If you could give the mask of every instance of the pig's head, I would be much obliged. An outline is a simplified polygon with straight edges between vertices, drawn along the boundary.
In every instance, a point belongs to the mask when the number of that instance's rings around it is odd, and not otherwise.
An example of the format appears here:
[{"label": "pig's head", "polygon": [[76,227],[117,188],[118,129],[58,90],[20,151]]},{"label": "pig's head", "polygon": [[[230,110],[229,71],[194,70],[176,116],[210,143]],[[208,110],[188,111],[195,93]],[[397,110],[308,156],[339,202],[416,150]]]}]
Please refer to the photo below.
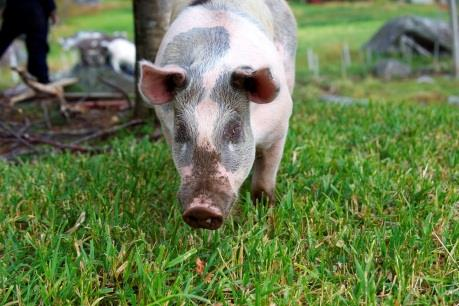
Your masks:
[{"label": "pig's head", "polygon": [[157,106],[162,105],[165,112],[173,112],[172,151],[175,164],[181,177],[181,185],[178,197],[183,209],[183,217],[186,223],[195,228],[218,229],[222,224],[224,219],[229,213],[237,197],[239,188],[249,174],[255,158],[255,144],[250,121],[250,102],[259,103],[269,103],[275,99],[279,90],[279,86],[272,76],[270,69],[266,68],[256,70],[249,67],[243,67],[224,71],[212,80],[205,79],[200,73],[174,65],[161,67],[142,61],[139,87],[146,101]]}]

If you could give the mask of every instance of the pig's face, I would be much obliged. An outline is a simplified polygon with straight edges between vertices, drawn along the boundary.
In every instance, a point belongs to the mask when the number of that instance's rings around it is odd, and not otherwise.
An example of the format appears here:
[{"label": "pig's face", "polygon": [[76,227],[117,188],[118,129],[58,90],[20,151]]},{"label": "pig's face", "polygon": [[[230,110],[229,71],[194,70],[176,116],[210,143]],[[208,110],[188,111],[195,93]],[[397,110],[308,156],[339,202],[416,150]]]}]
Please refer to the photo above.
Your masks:
[{"label": "pig's face", "polygon": [[272,77],[269,68],[256,71],[246,67],[224,72],[213,82],[211,87],[203,85],[200,77],[191,77],[190,73],[177,66],[158,67],[144,62],[142,66],[142,78],[140,82],[140,88],[147,101],[157,105],[162,104],[173,113],[172,150],[175,164],[181,177],[181,185],[178,196],[183,209],[183,219],[191,226],[195,228],[218,229],[222,224],[224,219],[229,213],[237,197],[239,188],[250,172],[255,156],[255,145],[250,123],[250,101],[261,103],[271,102],[277,95],[278,87]]}]

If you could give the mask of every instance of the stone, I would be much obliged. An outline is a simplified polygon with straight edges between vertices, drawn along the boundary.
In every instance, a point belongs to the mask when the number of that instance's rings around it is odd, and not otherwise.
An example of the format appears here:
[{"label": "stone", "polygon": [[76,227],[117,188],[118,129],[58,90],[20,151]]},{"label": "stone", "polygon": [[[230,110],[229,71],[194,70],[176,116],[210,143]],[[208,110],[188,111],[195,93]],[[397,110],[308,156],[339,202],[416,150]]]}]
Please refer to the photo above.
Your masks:
[{"label": "stone", "polygon": [[320,97],[320,100],[327,103],[345,105],[345,106],[354,105],[366,105],[370,102],[369,101],[368,99],[357,99],[349,97],[333,95],[324,95]]},{"label": "stone", "polygon": [[459,96],[449,96],[448,99],[448,104],[453,105],[459,106]]},{"label": "stone", "polygon": [[422,76],[421,76],[415,81],[419,84],[431,84],[435,83],[435,81],[432,77],[424,75]]},{"label": "stone", "polygon": [[373,69],[373,72],[376,77],[381,78],[387,80],[406,78],[410,76],[412,70],[410,66],[401,62],[397,60],[391,59],[384,59],[377,62]]},{"label": "stone", "polygon": [[135,82],[134,77],[128,75],[117,73],[108,66],[86,66],[78,63],[72,70],[65,75],[68,77],[75,77],[79,79],[78,90],[85,92],[117,92],[114,89],[106,85],[99,80],[104,79],[114,84],[125,92],[130,93],[134,92],[135,88]]},{"label": "stone", "polygon": [[373,53],[384,54],[401,54],[408,53],[417,54],[425,56],[434,56],[438,51],[438,55],[451,54],[453,45],[452,40],[452,32],[449,23],[439,20],[416,16],[406,16],[394,18],[381,27],[379,31],[363,46],[363,49]]},{"label": "stone", "polygon": [[408,0],[407,2],[412,4],[425,5],[431,5],[435,3],[435,1],[433,0]]}]

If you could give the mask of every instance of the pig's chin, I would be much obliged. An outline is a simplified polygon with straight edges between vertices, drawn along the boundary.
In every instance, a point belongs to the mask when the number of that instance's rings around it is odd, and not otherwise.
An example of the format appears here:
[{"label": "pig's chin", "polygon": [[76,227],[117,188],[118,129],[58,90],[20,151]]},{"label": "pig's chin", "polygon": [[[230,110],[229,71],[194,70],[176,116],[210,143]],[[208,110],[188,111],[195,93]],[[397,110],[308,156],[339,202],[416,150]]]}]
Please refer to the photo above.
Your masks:
[{"label": "pig's chin", "polygon": [[180,190],[178,197],[182,205],[183,211],[183,218],[186,223],[193,228],[200,228],[212,230],[215,230],[221,227],[225,219],[229,214],[232,207],[236,199],[236,195],[234,194],[221,193],[217,194],[204,194],[191,198],[185,196],[189,193],[185,190]]}]

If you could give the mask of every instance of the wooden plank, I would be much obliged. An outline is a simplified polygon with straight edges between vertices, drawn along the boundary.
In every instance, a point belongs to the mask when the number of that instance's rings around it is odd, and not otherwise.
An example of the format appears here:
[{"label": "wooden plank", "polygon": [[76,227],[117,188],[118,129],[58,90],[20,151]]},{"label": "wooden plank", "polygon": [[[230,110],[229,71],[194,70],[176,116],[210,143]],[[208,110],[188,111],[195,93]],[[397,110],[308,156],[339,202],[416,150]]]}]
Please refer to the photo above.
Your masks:
[{"label": "wooden plank", "polygon": [[123,99],[123,98],[122,94],[117,93],[101,92],[93,92],[89,93],[79,92],[75,92],[71,93],[65,93],[64,95],[65,99],[70,101],[75,100],[87,99],[88,100],[102,100],[119,99]]},{"label": "wooden plank", "polygon": [[72,85],[78,82],[78,78],[68,78],[64,79],[58,80],[49,84],[42,84],[33,81],[29,83],[31,84],[25,83],[31,88],[22,93],[7,98],[11,106],[13,106],[17,103],[36,97],[40,93],[44,93],[52,95],[56,94],[48,89],[60,88]]},{"label": "wooden plank", "polygon": [[35,91],[28,89],[28,90],[24,92],[19,94],[12,97],[7,97],[8,100],[10,105],[12,106],[19,102],[27,100],[36,96],[36,95]]}]

